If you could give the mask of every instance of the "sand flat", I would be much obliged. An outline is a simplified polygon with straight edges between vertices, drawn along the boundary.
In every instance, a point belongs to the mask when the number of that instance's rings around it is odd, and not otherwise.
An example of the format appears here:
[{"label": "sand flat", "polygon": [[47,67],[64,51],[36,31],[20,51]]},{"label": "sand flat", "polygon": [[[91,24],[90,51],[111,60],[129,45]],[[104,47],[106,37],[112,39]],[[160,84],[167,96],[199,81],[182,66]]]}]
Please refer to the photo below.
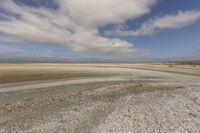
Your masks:
[{"label": "sand flat", "polygon": [[200,132],[200,75],[200,68],[187,65],[173,65],[157,63],[155,64],[112,64],[90,64],[85,64],[0,64],[0,133],[7,133],[16,132],[27,133],[40,132],[53,133],[57,132],[82,133],[95,132],[93,133],[112,132],[160,132],[164,133],[171,132]]}]

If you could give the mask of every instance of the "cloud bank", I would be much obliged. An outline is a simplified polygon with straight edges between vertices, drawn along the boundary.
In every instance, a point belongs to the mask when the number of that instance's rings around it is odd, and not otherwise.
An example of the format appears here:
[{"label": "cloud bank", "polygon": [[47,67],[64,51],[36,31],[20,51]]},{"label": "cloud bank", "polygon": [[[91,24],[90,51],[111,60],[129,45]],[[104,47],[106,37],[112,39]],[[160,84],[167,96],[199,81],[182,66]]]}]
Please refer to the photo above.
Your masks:
[{"label": "cloud bank", "polygon": [[200,11],[180,11],[176,14],[168,15],[160,17],[155,18],[143,23],[139,29],[137,30],[127,30],[122,27],[117,27],[116,29],[109,31],[108,31],[105,33],[111,35],[128,36],[142,36],[149,35],[154,33],[158,30],[167,29],[178,29],[190,25],[198,20],[200,20]]},{"label": "cloud bank", "polygon": [[[100,36],[99,33],[98,28],[109,24],[118,24],[123,23],[130,19],[132,20],[137,18],[147,13],[149,13],[152,6],[157,0],[98,0],[100,1],[92,0],[61,0],[55,1],[56,8],[50,8],[41,5],[37,7],[29,6],[19,2],[17,3],[11,0],[0,0],[0,38],[5,38],[2,42],[13,42],[17,39],[17,42],[32,42],[52,44],[62,44],[75,51],[80,52],[89,52],[98,54],[127,55],[133,55],[138,53],[137,49],[134,48],[133,44],[123,40],[117,38],[113,38],[113,39]],[[147,29],[152,27],[146,26]]]}]

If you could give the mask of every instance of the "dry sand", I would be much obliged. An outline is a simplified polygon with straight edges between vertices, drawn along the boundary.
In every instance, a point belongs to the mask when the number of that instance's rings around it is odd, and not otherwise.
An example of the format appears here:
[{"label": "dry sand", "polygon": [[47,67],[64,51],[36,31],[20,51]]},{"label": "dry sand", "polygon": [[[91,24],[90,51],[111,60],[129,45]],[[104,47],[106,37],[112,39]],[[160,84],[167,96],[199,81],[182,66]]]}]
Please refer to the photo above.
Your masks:
[{"label": "dry sand", "polygon": [[0,64],[0,133],[11,133],[15,132],[28,133],[87,133],[91,132],[96,133],[120,132],[124,133],[131,132],[154,133],[158,132],[163,133],[175,132],[180,133],[196,133],[200,132],[200,67],[195,67],[184,65],[152,64]]}]

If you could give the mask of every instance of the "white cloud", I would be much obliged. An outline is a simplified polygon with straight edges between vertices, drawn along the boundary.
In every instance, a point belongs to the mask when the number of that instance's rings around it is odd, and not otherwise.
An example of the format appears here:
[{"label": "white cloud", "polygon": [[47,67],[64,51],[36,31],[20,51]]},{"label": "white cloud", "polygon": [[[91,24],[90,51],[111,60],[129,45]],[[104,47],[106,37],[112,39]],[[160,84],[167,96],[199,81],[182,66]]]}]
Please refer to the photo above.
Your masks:
[{"label": "white cloud", "polygon": [[107,54],[126,55],[135,54],[137,50],[133,46],[133,44],[127,42],[120,39],[111,39],[103,37],[98,34],[98,28],[105,25],[110,24],[114,24],[123,23],[130,19],[134,19],[143,15],[146,13],[150,12],[150,8],[157,0],[58,0],[57,3],[59,8],[55,10],[43,7],[37,8],[30,7],[25,5],[18,5],[11,0],[5,0],[0,2],[0,7],[7,12],[14,15],[3,14],[2,16],[6,17],[7,21],[0,21],[0,32],[7,36],[7,38],[14,38],[18,40],[25,41],[44,43],[53,44],[63,44],[76,51],[83,52],[91,52],[99,54]]},{"label": "white cloud", "polygon": [[200,19],[200,11],[184,11],[186,12],[181,11],[176,14],[172,15],[168,15],[161,17],[156,18],[152,20],[150,20],[142,24],[142,26],[137,30],[136,31],[132,30],[133,31],[122,29],[124,28],[116,28],[115,30],[109,31],[108,30],[107,34],[115,34],[123,36],[142,36],[152,34],[157,30],[168,29],[176,29],[184,27],[190,25]]},{"label": "white cloud", "polygon": [[129,19],[133,19],[145,14],[149,12],[150,10],[149,6],[150,7],[155,1],[156,0],[61,0],[61,3],[66,6],[63,6],[63,10],[67,12],[74,22],[81,25],[90,26],[88,27],[95,26],[95,27],[99,26],[112,23],[122,23]]}]

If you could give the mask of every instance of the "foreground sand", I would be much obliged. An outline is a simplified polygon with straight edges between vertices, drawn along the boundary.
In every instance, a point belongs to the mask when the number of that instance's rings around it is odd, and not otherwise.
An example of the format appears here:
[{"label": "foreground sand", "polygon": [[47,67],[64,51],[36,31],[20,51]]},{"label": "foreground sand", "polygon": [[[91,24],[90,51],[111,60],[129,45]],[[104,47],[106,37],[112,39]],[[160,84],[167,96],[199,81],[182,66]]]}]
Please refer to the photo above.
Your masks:
[{"label": "foreground sand", "polygon": [[41,133],[67,133],[85,133],[92,132],[96,133],[119,132],[159,132],[163,133],[172,132],[200,132],[200,67],[195,67],[183,65],[147,64],[0,64],[0,133],[7,133],[20,132],[31,133],[36,132]]}]

